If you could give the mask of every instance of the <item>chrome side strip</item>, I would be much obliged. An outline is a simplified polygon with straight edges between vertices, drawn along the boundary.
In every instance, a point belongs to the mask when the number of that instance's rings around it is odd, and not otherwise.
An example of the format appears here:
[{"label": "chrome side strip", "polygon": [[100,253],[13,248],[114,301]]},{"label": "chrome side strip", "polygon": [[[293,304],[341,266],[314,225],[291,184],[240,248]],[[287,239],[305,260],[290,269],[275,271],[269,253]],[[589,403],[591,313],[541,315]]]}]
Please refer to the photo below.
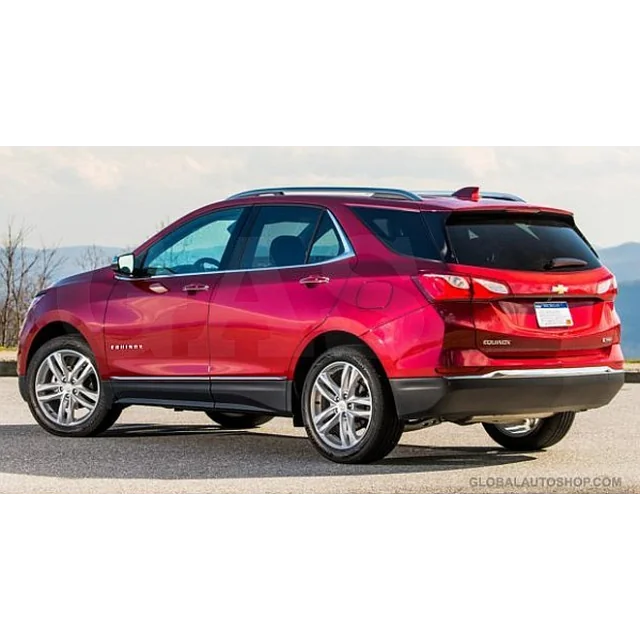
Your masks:
[{"label": "chrome side strip", "polygon": [[544,369],[517,369],[501,370],[481,375],[457,376],[450,376],[446,379],[453,380],[473,380],[509,378],[534,378],[557,377],[575,377],[616,373],[623,373],[623,370],[616,370],[606,365],[601,367],[564,368]]},{"label": "chrome side strip", "polygon": [[223,376],[158,376],[153,377],[145,376],[114,376],[109,379],[119,381],[133,381],[156,382],[169,381],[173,382],[202,381],[244,381],[248,382],[263,381],[287,381],[287,376],[276,377],[266,376],[262,377],[242,376],[231,377]]},{"label": "chrome side strip", "polygon": [[236,377],[228,376],[211,376],[210,379],[212,381],[245,381],[249,382],[262,381],[286,381],[288,377],[284,376],[272,377],[270,376],[266,377],[260,377],[258,376],[254,377],[234,376]]},{"label": "chrome side strip", "polygon": [[114,376],[109,379],[119,381],[134,381],[147,382],[170,381],[205,381],[209,380],[209,376],[183,376],[185,377],[177,376],[159,376],[155,377],[143,376]]},{"label": "chrome side strip", "polygon": [[307,268],[311,269],[353,258],[356,254],[351,250],[334,258],[320,262],[301,265],[295,265],[280,267],[272,267],[211,271],[193,273],[175,274],[157,275],[141,277],[131,277],[115,274],[115,280],[134,282],[147,281],[182,277],[182,278],[202,276],[207,276],[251,272],[281,271],[285,270]]}]

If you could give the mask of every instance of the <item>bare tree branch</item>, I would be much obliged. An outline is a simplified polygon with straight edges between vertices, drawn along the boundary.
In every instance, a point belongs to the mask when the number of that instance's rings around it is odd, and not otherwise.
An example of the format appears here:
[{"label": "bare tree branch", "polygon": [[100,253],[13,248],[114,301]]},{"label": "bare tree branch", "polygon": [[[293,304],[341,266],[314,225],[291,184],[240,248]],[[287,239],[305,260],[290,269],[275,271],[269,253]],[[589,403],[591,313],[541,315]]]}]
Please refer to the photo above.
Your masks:
[{"label": "bare tree branch", "polygon": [[76,260],[76,264],[84,271],[91,271],[109,265],[111,260],[112,256],[107,255],[105,251],[94,244],[85,249],[81,256]]},{"label": "bare tree branch", "polygon": [[50,284],[53,277],[65,260],[59,254],[57,247],[51,248],[43,247],[37,251],[26,246],[26,241],[31,231],[30,227],[23,225],[16,227],[14,220],[10,218],[5,232],[0,242],[0,346],[13,346],[17,344],[20,326],[30,303],[36,293]]}]

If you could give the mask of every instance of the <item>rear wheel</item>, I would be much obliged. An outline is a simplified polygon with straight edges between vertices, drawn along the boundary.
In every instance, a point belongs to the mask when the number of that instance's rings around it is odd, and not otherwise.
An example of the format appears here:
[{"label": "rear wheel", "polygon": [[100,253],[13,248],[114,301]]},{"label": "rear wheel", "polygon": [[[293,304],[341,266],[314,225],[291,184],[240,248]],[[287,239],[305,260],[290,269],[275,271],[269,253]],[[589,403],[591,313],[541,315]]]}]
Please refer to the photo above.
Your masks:
[{"label": "rear wheel", "polygon": [[365,350],[354,347],[337,347],[329,350],[317,359],[310,369],[304,384],[301,398],[303,419],[307,433],[313,444],[324,457],[332,461],[342,463],[368,463],[382,459],[395,448],[403,432],[403,424],[398,420],[391,392],[386,381],[377,370],[375,362]]},{"label": "rear wheel", "polygon": [[27,371],[27,384],[28,404],[32,414],[38,423],[47,431],[55,435],[70,437],[83,437],[97,435],[107,430],[118,418],[122,410],[120,407],[113,407],[111,398],[101,381],[92,351],[84,340],[77,336],[63,336],[51,340],[40,347],[29,364]]},{"label": "rear wheel", "polygon": [[206,415],[213,421],[225,429],[232,430],[252,429],[263,425],[272,420],[272,416],[255,414],[232,413],[212,411],[205,411]]},{"label": "rear wheel", "polygon": [[540,419],[530,419],[510,424],[493,424],[487,423],[483,425],[488,435],[496,442],[507,449],[515,451],[535,451],[548,448],[558,443],[566,436],[574,422],[576,413],[572,412],[567,412]]}]

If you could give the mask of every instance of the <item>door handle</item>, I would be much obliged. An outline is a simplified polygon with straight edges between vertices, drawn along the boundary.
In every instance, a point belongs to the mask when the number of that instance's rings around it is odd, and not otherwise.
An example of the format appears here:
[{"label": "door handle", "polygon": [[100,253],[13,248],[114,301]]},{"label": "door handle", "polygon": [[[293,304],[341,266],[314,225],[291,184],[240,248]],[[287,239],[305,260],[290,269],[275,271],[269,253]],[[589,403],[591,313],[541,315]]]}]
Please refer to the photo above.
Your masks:
[{"label": "door handle", "polygon": [[188,293],[195,293],[209,290],[209,285],[203,284],[188,284],[183,287],[182,291]]},{"label": "door handle", "polygon": [[170,290],[162,284],[160,283],[153,283],[149,285],[149,290],[154,293],[159,294],[164,294],[166,293]]},{"label": "door handle", "polygon": [[327,284],[330,282],[330,278],[323,276],[319,276],[310,276],[300,279],[299,283],[306,286],[316,286],[322,284]]}]

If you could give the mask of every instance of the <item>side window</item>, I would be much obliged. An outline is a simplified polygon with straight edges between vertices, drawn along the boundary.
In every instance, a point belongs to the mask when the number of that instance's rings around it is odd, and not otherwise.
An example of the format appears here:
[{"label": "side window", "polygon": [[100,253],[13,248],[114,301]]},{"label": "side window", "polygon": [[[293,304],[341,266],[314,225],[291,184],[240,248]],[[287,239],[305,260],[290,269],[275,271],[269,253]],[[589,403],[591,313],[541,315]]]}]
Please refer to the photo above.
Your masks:
[{"label": "side window", "polygon": [[353,207],[354,211],[373,234],[393,251],[406,256],[441,261],[440,251],[435,245],[430,231],[423,220],[423,215],[418,212],[405,211],[397,209],[381,209],[365,207]]},{"label": "side window", "polygon": [[341,255],[344,251],[344,247],[329,215],[325,212],[319,225],[310,250],[309,255],[308,263],[312,264],[327,261],[335,258]]},{"label": "side window", "polygon": [[241,269],[254,269],[305,265],[310,244],[315,233],[322,210],[318,208],[293,205],[261,206],[247,238],[247,242],[241,262]]},{"label": "side window", "polygon": [[187,223],[164,237],[149,249],[142,267],[143,272],[148,275],[165,275],[198,273],[210,271],[215,272],[220,269],[230,239],[245,208],[234,208],[203,215]]}]

